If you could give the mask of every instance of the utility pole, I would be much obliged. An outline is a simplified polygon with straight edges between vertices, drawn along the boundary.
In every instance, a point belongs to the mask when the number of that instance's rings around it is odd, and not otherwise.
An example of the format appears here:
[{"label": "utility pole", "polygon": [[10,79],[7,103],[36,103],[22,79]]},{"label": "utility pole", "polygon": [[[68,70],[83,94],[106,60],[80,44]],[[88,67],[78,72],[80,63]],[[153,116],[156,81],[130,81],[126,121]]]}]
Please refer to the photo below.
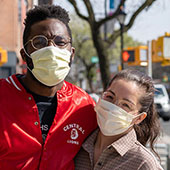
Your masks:
[{"label": "utility pole", "polygon": [[150,41],[147,42],[148,50],[148,74],[152,79],[152,42]]},{"label": "utility pole", "polygon": [[[105,22],[104,25],[104,39],[106,42],[107,38],[107,22]],[[107,0],[105,0],[105,6],[104,4],[105,10],[105,17],[107,17]]]},{"label": "utility pole", "polygon": [[123,50],[124,46],[123,35],[123,30],[124,24],[120,23],[121,35],[121,39],[120,37],[121,41],[121,56],[120,54],[121,59],[120,57],[121,63],[121,70],[125,69],[124,68],[123,59]]},{"label": "utility pole", "polygon": [[38,0],[38,4],[40,5],[47,4],[52,5],[53,4],[53,0]]},{"label": "utility pole", "polygon": [[118,22],[119,20],[120,28],[120,34],[121,38],[120,36],[121,44],[121,52],[120,56],[121,70],[125,69],[124,68],[123,59],[123,51],[124,45],[123,36],[124,24],[126,16],[126,13],[121,9],[118,16],[117,17]]}]

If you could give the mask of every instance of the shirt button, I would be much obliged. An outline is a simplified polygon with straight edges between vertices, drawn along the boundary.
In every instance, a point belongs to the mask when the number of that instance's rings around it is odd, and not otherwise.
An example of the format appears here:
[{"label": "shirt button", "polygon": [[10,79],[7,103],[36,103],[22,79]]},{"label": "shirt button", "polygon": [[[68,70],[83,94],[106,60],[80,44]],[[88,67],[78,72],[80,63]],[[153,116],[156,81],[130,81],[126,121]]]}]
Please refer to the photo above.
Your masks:
[{"label": "shirt button", "polygon": [[35,124],[33,125],[36,125],[37,127],[38,123],[37,121],[33,123]]},{"label": "shirt button", "polygon": [[109,146],[108,149],[111,150],[112,148],[112,146]]},{"label": "shirt button", "polygon": [[100,166],[102,166],[102,163],[100,162],[97,164]]},{"label": "shirt button", "polygon": [[29,97],[27,98],[30,100],[33,98]]}]

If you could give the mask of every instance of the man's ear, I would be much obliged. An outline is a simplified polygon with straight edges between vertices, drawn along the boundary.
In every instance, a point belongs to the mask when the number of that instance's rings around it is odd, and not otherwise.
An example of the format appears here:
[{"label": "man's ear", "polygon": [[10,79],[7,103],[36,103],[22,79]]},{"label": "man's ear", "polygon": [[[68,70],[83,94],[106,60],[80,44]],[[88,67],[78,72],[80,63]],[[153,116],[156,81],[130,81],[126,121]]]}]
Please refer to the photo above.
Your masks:
[{"label": "man's ear", "polygon": [[27,54],[26,54],[25,50],[22,48],[20,51],[21,56],[23,60],[24,61],[25,61],[28,67],[32,70],[33,68],[33,63],[31,58],[27,56],[29,55]]},{"label": "man's ear", "polygon": [[75,54],[75,48],[73,47],[71,47],[71,52],[72,56],[71,54],[72,59],[71,60],[73,61]]},{"label": "man's ear", "polygon": [[144,112],[137,118],[136,119],[134,124],[139,124],[140,123],[146,118],[147,114],[148,113]]},{"label": "man's ear", "polygon": [[71,54],[69,66],[71,67],[71,65],[74,59],[75,53],[75,48],[73,47],[71,47]]},{"label": "man's ear", "polygon": [[26,63],[26,57],[27,57],[25,52],[23,48],[20,50],[20,52],[21,56],[24,62],[25,61]]}]

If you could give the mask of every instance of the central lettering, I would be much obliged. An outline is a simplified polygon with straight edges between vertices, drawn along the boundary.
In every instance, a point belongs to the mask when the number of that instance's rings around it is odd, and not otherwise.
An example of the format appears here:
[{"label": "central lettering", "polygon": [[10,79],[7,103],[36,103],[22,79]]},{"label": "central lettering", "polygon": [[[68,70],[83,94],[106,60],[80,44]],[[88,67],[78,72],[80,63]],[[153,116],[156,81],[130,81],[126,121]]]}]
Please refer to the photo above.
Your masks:
[{"label": "central lettering", "polygon": [[75,128],[81,132],[83,135],[85,131],[86,130],[82,130],[84,129],[78,124],[72,123],[74,124],[69,124],[64,127],[63,130],[66,131],[70,129]]}]

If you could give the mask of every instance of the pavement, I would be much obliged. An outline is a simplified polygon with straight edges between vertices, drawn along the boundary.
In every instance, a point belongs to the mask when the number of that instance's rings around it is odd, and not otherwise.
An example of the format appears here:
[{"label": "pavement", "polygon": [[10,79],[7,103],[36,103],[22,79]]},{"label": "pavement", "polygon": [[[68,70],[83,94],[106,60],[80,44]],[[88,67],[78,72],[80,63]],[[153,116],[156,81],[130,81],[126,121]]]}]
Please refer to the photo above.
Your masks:
[{"label": "pavement", "polygon": [[156,143],[158,143],[169,144],[170,146],[170,136],[169,136],[165,134],[161,135],[158,139]]}]

